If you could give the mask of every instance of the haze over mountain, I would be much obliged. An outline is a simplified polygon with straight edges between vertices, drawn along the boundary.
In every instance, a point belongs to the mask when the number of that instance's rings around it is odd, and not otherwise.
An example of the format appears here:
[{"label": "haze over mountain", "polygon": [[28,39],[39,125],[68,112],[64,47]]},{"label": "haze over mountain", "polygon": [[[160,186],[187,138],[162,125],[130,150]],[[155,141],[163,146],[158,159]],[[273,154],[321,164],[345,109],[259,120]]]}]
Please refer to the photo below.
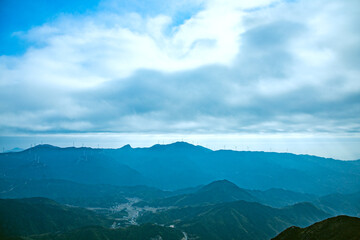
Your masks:
[{"label": "haze over mountain", "polygon": [[163,189],[176,189],[205,184],[215,180],[228,179],[242,188],[264,190],[272,188],[280,188],[297,192],[314,194],[351,193],[359,191],[360,187],[360,161],[342,161],[307,155],[297,155],[286,153],[248,152],[224,150],[213,151],[200,146],[196,146],[183,142],[178,142],[170,145],[155,145],[149,148],[132,148],[128,146],[117,149],[65,148],[60,148],[47,145],[40,145],[18,153],[6,153],[0,154],[0,175],[4,178],[60,179],[82,183],[122,185],[134,185],[145,184]]}]

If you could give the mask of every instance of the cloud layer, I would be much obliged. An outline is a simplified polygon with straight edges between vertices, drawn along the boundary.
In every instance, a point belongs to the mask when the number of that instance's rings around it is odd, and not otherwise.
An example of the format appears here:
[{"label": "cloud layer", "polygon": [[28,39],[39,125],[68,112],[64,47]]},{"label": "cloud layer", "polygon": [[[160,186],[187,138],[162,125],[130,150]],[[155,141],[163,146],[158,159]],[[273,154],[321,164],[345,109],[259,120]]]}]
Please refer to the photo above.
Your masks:
[{"label": "cloud layer", "polygon": [[[360,130],[360,35],[360,5],[358,1],[325,1],[321,0],[277,1],[266,0],[252,1],[212,1],[196,1],[189,7],[179,3],[168,9],[164,8],[161,13],[151,13],[118,11],[115,1],[105,1],[98,12],[79,16],[64,15],[55,21],[34,28],[27,32],[16,33],[19,37],[34,43],[23,56],[0,56],[0,134],[38,133],[117,132],[140,133],[303,133],[359,134]],[[192,13],[187,18],[183,12]]]}]

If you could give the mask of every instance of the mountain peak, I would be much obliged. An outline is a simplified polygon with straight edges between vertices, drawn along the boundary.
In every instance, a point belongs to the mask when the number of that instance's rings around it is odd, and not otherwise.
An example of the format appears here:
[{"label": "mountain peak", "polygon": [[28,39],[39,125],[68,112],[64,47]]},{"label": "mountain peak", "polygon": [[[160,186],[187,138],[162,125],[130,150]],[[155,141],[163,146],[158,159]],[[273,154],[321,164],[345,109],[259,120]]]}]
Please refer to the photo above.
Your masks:
[{"label": "mountain peak", "polygon": [[181,141],[177,141],[179,142],[176,142],[168,144],[156,144],[151,147],[151,148],[156,147],[180,147],[185,148],[190,147],[194,147],[196,146],[189,143]]},{"label": "mountain peak", "polygon": [[200,191],[209,191],[221,189],[223,190],[226,189],[233,189],[238,190],[242,189],[240,188],[235,184],[225,179],[221,180],[219,180],[209,183],[211,184],[206,185],[199,190]]},{"label": "mountain peak", "polygon": [[120,148],[123,149],[132,149],[131,145],[129,144],[127,144],[122,147]]},{"label": "mountain peak", "polygon": [[53,145],[47,144],[39,144],[33,147],[36,148],[60,148],[58,147]]},{"label": "mountain peak", "polygon": [[158,150],[168,149],[175,150],[173,149],[184,150],[210,150],[206,148],[199,145],[194,145],[190,143],[182,141],[177,141],[179,142],[176,142],[168,144],[157,144],[152,146],[151,149],[160,149]]},{"label": "mountain peak", "polygon": [[28,150],[31,149],[40,149],[38,150],[45,149],[59,149],[60,147],[55,146],[48,144],[38,144],[40,145],[36,145],[33,147],[28,149]]},{"label": "mountain peak", "polygon": [[196,146],[192,144],[184,141],[179,141],[169,144],[170,145],[179,146],[188,147],[192,147]]}]

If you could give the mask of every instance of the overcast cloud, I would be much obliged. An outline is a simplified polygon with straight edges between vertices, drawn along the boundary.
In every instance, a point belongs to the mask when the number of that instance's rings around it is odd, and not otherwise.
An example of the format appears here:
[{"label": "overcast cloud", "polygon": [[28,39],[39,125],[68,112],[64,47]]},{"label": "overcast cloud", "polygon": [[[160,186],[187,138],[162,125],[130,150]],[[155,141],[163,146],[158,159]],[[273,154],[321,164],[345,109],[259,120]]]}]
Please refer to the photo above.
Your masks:
[{"label": "overcast cloud", "polygon": [[[169,8],[132,10],[116,5],[116,1],[103,1],[97,11],[80,15],[65,15],[25,32],[14,33],[17,37],[31,42],[32,46],[22,56],[0,56],[0,134],[7,135],[30,133],[77,133],[81,132],[140,133],[189,133],[210,134],[252,133],[308,133],[353,134],[358,136],[360,129],[360,2],[356,0],[340,1],[317,0],[281,1],[264,0],[252,1],[229,1],[212,0],[175,2]],[[165,5],[155,1],[160,6]]]}]

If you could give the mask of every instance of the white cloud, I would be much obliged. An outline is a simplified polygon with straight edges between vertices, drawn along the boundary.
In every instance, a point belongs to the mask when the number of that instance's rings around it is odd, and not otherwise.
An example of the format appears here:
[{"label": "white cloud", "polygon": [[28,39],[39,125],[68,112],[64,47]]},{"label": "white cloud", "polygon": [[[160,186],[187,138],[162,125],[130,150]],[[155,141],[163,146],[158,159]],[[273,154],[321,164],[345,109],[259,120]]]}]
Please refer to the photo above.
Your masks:
[{"label": "white cloud", "polygon": [[[219,1],[211,1],[205,8],[179,26],[171,26],[172,19],[164,14],[153,17],[144,17],[134,14],[120,16],[112,13],[108,15],[103,13],[99,13],[91,16],[70,17],[63,17],[52,23],[47,23],[42,26],[34,28],[27,33],[17,33],[23,37],[36,43],[38,47],[29,49],[24,56],[20,57],[13,67],[19,75],[14,75],[8,81],[15,81],[20,78],[24,81],[49,83],[55,85],[71,88],[91,87],[109,80],[127,78],[138,69],[149,69],[168,72],[187,70],[210,64],[224,64],[229,65],[238,53],[238,40],[242,31],[242,11],[237,8],[247,2],[228,1],[228,4],[219,4]],[[263,3],[264,1],[257,1],[251,5],[245,4],[245,7],[253,7]],[[4,66],[10,59],[4,56],[0,66]],[[7,77],[11,75],[10,70],[5,68],[4,70]],[[128,26],[125,24],[135,21]],[[268,5],[272,1],[265,1]],[[131,20],[126,19],[128,16]]]},{"label": "white cloud", "polygon": [[[346,14],[344,9],[350,9],[355,2],[315,1],[284,2],[267,0],[253,1],[211,1],[200,1],[202,8],[186,20],[177,23],[172,14],[141,15],[133,12],[124,14],[106,11],[84,16],[64,16],[55,21],[35,28],[26,33],[16,34],[35,43],[24,55],[18,57],[4,56],[0,57],[0,131],[11,129],[38,131],[77,131],[150,132],[238,132],[314,132],[318,131],[349,132],[359,131],[359,124],[353,122],[359,109],[355,96],[360,92],[359,71],[356,64],[357,56],[351,52],[359,46],[359,33],[354,23],[356,14]],[[338,21],[333,21],[335,15]]]}]

